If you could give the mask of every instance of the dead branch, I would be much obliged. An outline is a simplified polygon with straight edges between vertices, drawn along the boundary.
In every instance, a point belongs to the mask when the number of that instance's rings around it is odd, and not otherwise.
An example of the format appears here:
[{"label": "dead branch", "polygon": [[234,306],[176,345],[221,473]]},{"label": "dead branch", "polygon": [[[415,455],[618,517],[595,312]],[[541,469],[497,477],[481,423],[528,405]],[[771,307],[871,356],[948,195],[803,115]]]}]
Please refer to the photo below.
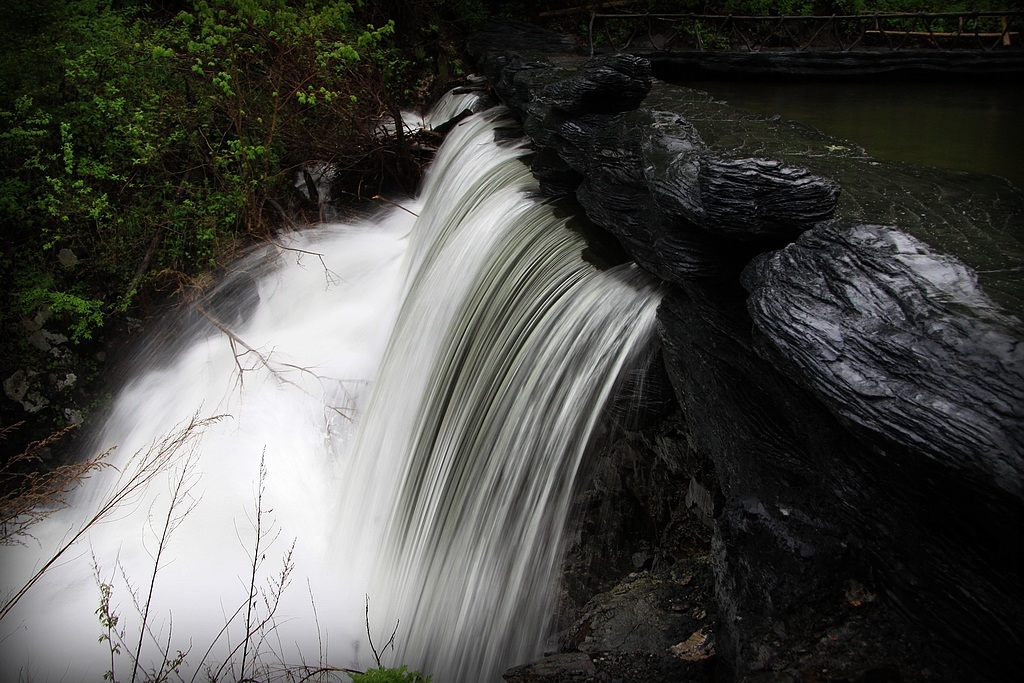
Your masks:
[{"label": "dead branch", "polygon": [[325,673],[333,673],[356,674],[361,675],[365,673],[364,671],[343,667],[325,666],[316,667],[302,666],[296,668],[297,671],[306,671],[305,675],[299,679],[300,683],[310,680],[313,677]]},{"label": "dead branch", "polygon": [[[283,371],[273,365],[269,355],[265,355],[247,343],[225,325],[216,319],[201,307],[197,307],[198,312],[219,330],[228,337],[239,373],[239,382],[241,383],[243,374],[247,369],[242,367],[240,358],[249,353],[253,354],[262,366],[281,382],[291,385],[308,396],[313,396],[302,387],[285,376]],[[307,368],[288,363],[278,363],[280,367],[293,369],[309,374],[321,382],[328,380]],[[346,414],[342,409],[335,406],[326,406],[345,419],[351,421],[352,417]],[[247,353],[238,353],[237,346],[244,348]]]},{"label": "dead branch", "polygon": [[[327,266],[322,253],[310,251],[284,245],[276,241],[271,242],[277,250],[290,251],[303,255],[307,255],[314,256],[318,258],[324,271],[327,284],[328,287],[337,285],[345,280],[336,272],[332,270]],[[274,200],[269,200],[275,204]]]},{"label": "dead branch", "polygon": [[373,200],[379,200],[385,202],[394,206],[416,217],[420,216],[416,213],[398,203],[384,197],[378,194],[372,197]]}]

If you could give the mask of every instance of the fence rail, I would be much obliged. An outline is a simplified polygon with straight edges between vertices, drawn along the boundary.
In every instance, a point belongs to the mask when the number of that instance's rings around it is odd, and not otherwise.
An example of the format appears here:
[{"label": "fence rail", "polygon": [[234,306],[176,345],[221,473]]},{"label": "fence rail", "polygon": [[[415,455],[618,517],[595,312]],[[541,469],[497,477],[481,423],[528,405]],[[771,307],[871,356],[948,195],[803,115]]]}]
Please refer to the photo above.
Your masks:
[{"label": "fence rail", "polygon": [[816,16],[761,16],[611,12],[591,11],[588,29],[591,53],[600,47],[622,50],[640,48],[659,50],[739,51],[784,50],[802,51],[901,50],[975,50],[990,51],[1023,49],[1024,11],[916,13],[886,13]]}]

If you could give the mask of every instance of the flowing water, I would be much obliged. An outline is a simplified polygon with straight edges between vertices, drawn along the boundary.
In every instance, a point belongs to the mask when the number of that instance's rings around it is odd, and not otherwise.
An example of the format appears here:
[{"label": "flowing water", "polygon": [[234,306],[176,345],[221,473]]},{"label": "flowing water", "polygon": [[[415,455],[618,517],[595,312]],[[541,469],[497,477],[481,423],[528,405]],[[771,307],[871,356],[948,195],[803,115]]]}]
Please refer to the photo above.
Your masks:
[{"label": "flowing water", "polygon": [[[22,546],[1,549],[4,590],[17,590],[63,547],[67,547],[0,622],[0,677],[4,680],[98,680],[112,668],[118,680],[143,679],[183,653],[178,673],[182,679],[282,677],[285,667],[328,665],[361,669],[375,664],[366,630],[379,652],[397,626],[394,644],[381,659],[432,673],[436,682],[498,680],[504,668],[542,654],[562,549],[561,533],[580,461],[618,379],[649,341],[660,292],[632,265],[600,271],[580,259],[584,241],[538,199],[518,141],[495,143],[496,130],[513,125],[499,109],[467,118],[451,132],[430,169],[419,197],[373,220],[321,226],[292,234],[237,261],[211,296],[176,313],[165,330],[135,352],[134,370],[91,443],[94,453],[116,445],[101,469]],[[144,669],[133,672],[136,650]]]}]

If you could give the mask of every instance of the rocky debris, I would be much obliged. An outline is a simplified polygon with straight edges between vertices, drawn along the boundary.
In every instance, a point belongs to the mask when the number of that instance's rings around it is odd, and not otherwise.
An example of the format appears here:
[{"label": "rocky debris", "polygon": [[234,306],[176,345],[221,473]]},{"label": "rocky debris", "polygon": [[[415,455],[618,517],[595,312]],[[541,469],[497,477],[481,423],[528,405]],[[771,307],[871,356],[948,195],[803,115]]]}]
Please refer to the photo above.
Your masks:
[{"label": "rocky debris", "polygon": [[575,653],[555,654],[533,663],[512,668],[502,676],[507,683],[533,683],[541,681],[548,683],[618,682],[629,681],[672,681],[676,683],[709,683],[713,680],[710,668],[669,655],[658,655],[643,653],[608,652],[591,654]]},{"label": "rocky debris", "polygon": [[[83,361],[73,348],[68,337],[47,327],[55,324],[54,317],[48,306],[41,306],[32,317],[25,317],[8,328],[11,333],[21,336],[26,345],[39,352],[35,357],[42,360],[38,366],[18,369],[2,380],[4,397],[18,406],[19,418],[37,415],[45,411],[57,409],[59,423],[67,424],[81,422],[81,412],[76,403],[77,396],[73,396],[81,387],[80,377],[86,374]],[[66,249],[61,252],[62,263],[73,265],[76,261],[71,251]]]},{"label": "rocky debris", "polygon": [[673,656],[687,661],[691,661],[695,662],[709,659],[715,655],[713,635],[702,628],[696,631],[685,640],[669,648],[669,653]]},{"label": "rocky debris", "polygon": [[[644,652],[660,655],[670,651],[680,635],[698,632],[713,633],[715,606],[708,592],[711,580],[710,555],[705,554],[679,560],[669,570],[633,572],[609,591],[594,596],[583,609],[583,613],[562,637],[563,643],[583,652],[594,653],[610,651]],[[704,648],[707,655],[690,661],[699,661],[709,658],[712,648]]]},{"label": "rocky debris", "polygon": [[79,260],[76,254],[71,249],[63,248],[57,253],[57,258],[62,267],[66,269],[73,269],[78,264]]},{"label": "rocky debris", "polygon": [[506,672],[503,676],[504,680],[510,683],[525,683],[536,680],[547,681],[591,681],[597,670],[590,656],[581,652],[570,652],[551,655],[539,661],[513,668]]},{"label": "rocky debris", "polygon": [[[1022,368],[1024,297],[1024,193],[1000,179],[874,161],[857,147],[796,123],[740,112],[700,92],[659,83],[635,57],[607,57],[577,71],[562,58],[479,49],[482,68],[539,149],[533,164],[544,193],[576,201],[582,214],[617,237],[631,259],[672,285],[658,314],[664,364],[679,409],[670,422],[613,440],[594,460],[594,487],[581,498],[586,517],[567,562],[559,649],[657,658],[699,654],[712,637],[715,654],[703,660],[721,679],[752,681],[1008,680],[1024,666],[1024,586],[1020,581],[1024,524],[1024,375]],[[659,572],[708,551],[714,625],[669,618],[655,588],[674,585]],[[679,541],[687,527],[696,540],[706,528],[690,512],[692,481],[708,494],[699,507],[715,526],[710,551]],[[594,108],[592,93],[620,86],[630,76],[622,98]],[[621,680],[689,680],[681,673],[672,678],[619,676]],[[650,87],[637,110],[623,108]]]},{"label": "rocky debris", "polygon": [[30,414],[38,412],[49,405],[49,401],[45,398],[40,381],[40,373],[32,370],[19,370],[4,380],[3,385],[5,396],[12,401],[18,403],[25,412]]}]

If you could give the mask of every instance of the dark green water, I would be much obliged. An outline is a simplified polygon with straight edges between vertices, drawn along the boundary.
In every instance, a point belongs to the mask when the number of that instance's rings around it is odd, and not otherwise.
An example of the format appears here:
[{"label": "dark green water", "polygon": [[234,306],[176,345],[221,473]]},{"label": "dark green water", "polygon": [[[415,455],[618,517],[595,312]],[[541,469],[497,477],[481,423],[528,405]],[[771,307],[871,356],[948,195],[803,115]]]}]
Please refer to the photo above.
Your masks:
[{"label": "dark green water", "polygon": [[993,174],[1009,178],[1018,188],[1024,188],[1024,88],[1015,83],[816,83],[693,81],[680,84],[710,92],[715,98],[747,110],[805,122],[829,134],[855,142],[875,158]]}]

